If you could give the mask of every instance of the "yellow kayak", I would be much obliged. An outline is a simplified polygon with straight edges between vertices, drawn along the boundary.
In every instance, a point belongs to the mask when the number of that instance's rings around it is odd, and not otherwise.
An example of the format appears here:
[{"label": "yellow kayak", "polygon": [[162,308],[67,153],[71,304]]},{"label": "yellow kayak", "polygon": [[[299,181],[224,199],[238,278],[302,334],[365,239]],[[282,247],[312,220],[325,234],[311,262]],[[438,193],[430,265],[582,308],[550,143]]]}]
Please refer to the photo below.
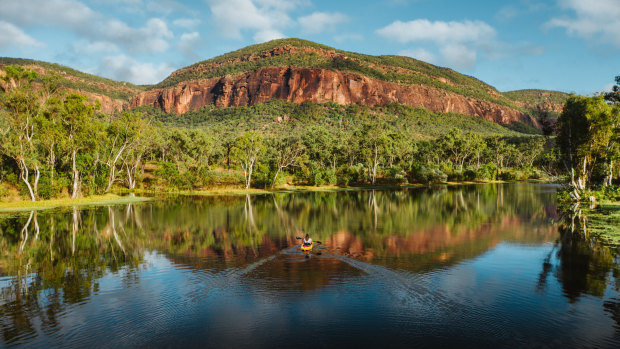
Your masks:
[{"label": "yellow kayak", "polygon": [[313,244],[307,245],[302,244],[301,246],[300,244],[300,249],[303,251],[307,252],[312,250],[313,246]]}]

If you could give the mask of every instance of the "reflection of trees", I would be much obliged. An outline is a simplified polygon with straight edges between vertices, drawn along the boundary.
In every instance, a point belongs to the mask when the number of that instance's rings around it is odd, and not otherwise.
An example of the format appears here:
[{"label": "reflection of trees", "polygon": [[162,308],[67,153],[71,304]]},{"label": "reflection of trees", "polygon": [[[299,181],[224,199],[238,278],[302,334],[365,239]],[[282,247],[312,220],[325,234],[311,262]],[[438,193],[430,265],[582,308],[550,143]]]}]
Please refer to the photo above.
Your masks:
[{"label": "reflection of trees", "polygon": [[[572,304],[578,302],[583,295],[589,295],[602,298],[608,286],[614,282],[616,290],[620,290],[620,284],[618,280],[620,274],[619,257],[616,250],[612,247],[601,243],[596,236],[588,233],[587,224],[587,217],[578,210],[568,211],[559,228],[559,238],[547,257],[543,262],[542,269],[537,287],[538,291],[545,291],[548,275],[553,274],[560,283],[564,294]],[[620,329],[620,300],[613,299],[604,302],[603,306],[605,310],[616,323],[616,328]],[[551,262],[551,257],[554,252],[557,258],[555,265]]]},{"label": "reflection of trees", "polygon": [[565,295],[574,303],[584,294],[602,297],[612,275],[617,275],[619,271],[617,255],[613,248],[602,243],[593,235],[588,233],[587,226],[587,217],[578,210],[568,214],[559,229],[560,235],[557,254],[559,265],[555,268],[555,273],[563,288]]},{"label": "reflection of trees", "polygon": [[[74,208],[68,211],[47,212],[43,215],[32,211],[26,216],[20,216],[0,221],[0,245],[2,249],[0,260],[2,274],[13,276],[0,290],[3,301],[0,305],[0,325],[5,342],[10,342],[20,337],[37,331],[37,327],[44,331],[52,331],[56,328],[58,312],[67,304],[76,304],[88,298],[99,289],[98,280],[108,272],[116,272],[123,267],[133,268],[139,264],[143,253],[137,250],[136,240],[129,234],[123,234],[113,237],[106,232],[97,232],[96,225],[118,226],[112,222],[116,210],[78,210]],[[125,250],[132,253],[125,254],[118,246],[121,241],[125,242]],[[40,327],[34,324],[38,322]]]}]

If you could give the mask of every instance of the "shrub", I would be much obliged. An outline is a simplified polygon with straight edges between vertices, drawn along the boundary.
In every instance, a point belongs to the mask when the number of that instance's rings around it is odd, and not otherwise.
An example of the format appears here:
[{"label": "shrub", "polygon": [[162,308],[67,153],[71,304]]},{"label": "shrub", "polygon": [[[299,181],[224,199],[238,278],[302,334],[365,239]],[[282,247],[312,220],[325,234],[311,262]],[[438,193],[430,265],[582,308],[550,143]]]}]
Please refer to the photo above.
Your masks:
[{"label": "shrub", "polygon": [[410,176],[413,182],[427,184],[443,182],[447,181],[448,177],[445,173],[438,169],[428,168],[424,166],[419,165],[415,165],[412,169]]},{"label": "shrub", "polygon": [[365,169],[363,165],[360,164],[351,166],[345,165],[339,167],[337,173],[337,184],[342,185],[360,184],[364,181]]},{"label": "shrub", "polygon": [[493,163],[487,163],[479,168],[476,172],[476,177],[477,179],[486,180],[495,180],[497,177],[497,168],[495,164]]},{"label": "shrub", "polygon": [[403,170],[400,166],[396,165],[388,168],[384,171],[384,178],[390,182],[392,183],[399,184],[406,184],[408,183],[406,171]]},{"label": "shrub", "polygon": [[203,182],[205,186],[210,187],[233,186],[239,186],[244,184],[244,178],[243,174],[233,171],[218,171],[206,170],[203,174]]}]

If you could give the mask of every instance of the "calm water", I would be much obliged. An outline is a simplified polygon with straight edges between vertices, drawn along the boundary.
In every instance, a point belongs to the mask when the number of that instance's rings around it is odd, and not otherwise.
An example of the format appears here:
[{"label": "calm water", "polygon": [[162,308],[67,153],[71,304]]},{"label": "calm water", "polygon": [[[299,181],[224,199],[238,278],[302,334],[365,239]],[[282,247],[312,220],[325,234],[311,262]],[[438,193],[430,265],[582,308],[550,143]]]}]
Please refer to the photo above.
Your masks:
[{"label": "calm water", "polygon": [[[0,347],[293,347],[482,347],[620,347],[619,257],[590,237],[563,227],[557,212],[553,185],[510,184],[390,191],[370,191],[205,198],[183,197],[129,205],[78,208],[0,216]],[[296,237],[306,232],[323,243],[307,255],[298,250]]]}]

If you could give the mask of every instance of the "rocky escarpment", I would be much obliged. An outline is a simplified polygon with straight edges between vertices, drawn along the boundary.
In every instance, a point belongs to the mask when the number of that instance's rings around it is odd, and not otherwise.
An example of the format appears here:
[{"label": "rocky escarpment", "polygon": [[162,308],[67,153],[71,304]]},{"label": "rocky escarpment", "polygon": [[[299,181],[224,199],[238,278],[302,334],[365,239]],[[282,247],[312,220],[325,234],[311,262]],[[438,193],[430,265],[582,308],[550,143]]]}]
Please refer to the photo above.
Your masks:
[{"label": "rocky escarpment", "polygon": [[276,67],[264,67],[251,72],[230,76],[193,81],[185,81],[169,87],[155,89],[140,93],[131,100],[130,107],[149,105],[158,107],[165,111],[180,114],[210,105],[219,107],[246,106],[278,99],[299,103],[308,101],[317,103],[332,102],[340,104],[357,104],[369,106],[398,103],[414,107],[422,107],[434,112],[443,113],[453,112],[473,116],[478,116],[497,123],[509,123],[517,121],[536,126],[536,121],[526,114],[516,109],[485,100],[468,97],[428,85],[418,84],[407,84],[378,80],[354,73],[314,68]]}]

